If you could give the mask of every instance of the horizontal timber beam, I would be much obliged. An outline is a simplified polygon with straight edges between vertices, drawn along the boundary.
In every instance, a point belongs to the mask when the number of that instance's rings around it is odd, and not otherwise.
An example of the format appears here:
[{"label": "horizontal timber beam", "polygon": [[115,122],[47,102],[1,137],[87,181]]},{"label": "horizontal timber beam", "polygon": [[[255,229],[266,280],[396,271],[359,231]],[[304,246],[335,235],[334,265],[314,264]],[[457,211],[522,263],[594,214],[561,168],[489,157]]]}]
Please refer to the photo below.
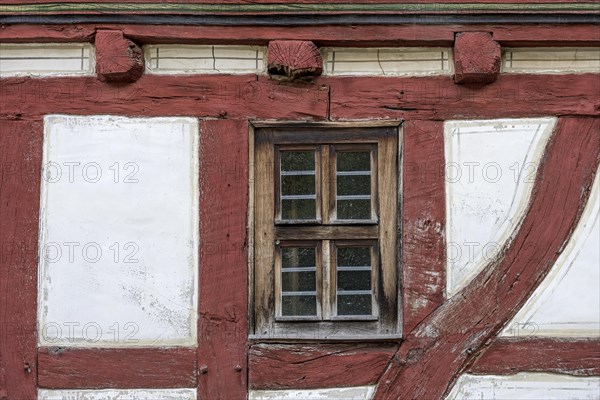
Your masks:
[{"label": "horizontal timber beam", "polygon": [[312,41],[318,46],[391,46],[453,46],[455,32],[482,31],[490,32],[495,40],[503,46],[515,47],[524,46],[600,46],[600,32],[594,24],[579,24],[575,25],[555,24],[534,25],[520,24],[476,24],[472,25],[460,24],[432,25],[361,25],[360,29],[353,25],[335,26],[319,26],[318,29],[308,26],[174,26],[129,24],[126,20],[115,24],[69,24],[58,29],[54,24],[36,24],[4,25],[0,31],[0,42],[92,42],[97,29],[112,29],[121,30],[125,37],[139,44],[183,43],[267,45],[271,40],[299,40]]},{"label": "horizontal timber beam", "polygon": [[343,387],[369,385],[375,383],[393,356],[395,348],[395,344],[324,344],[312,345],[288,344],[258,344],[250,347],[249,356],[250,388],[255,389],[304,389],[328,387]]},{"label": "horizontal timber beam", "polygon": [[367,13],[355,14],[351,13],[335,14],[292,14],[270,13],[262,15],[168,14],[101,14],[87,13],[25,14],[14,14],[0,13],[0,24],[69,24],[102,23],[117,24],[125,22],[132,24],[157,25],[223,26],[304,26],[339,25],[346,24],[361,25],[411,24],[428,25],[461,24],[595,24],[600,23],[600,16],[597,10],[589,13],[563,13],[539,14],[502,13],[486,14],[373,14]]},{"label": "horizontal timber beam", "polygon": [[92,113],[138,116],[164,116],[164,109],[176,109],[178,115],[222,118],[304,120],[411,119],[441,120],[463,118],[477,118],[528,117],[532,115],[583,116],[598,116],[600,112],[600,95],[593,83],[597,78],[597,74],[582,74],[564,75],[506,74],[490,85],[454,85],[451,76],[421,77],[351,77],[319,78],[311,85],[285,85],[272,81],[261,75],[206,75],[172,76],[145,75],[137,81],[124,87],[111,85],[98,81],[95,77],[38,79],[16,77],[0,79],[0,120],[37,120],[49,113],[84,115]]},{"label": "horizontal timber beam", "polygon": [[501,338],[493,342],[481,355],[470,368],[469,373],[476,374],[502,375],[515,374],[521,372],[553,372],[581,376],[600,376],[600,339],[544,338],[509,339]]},{"label": "horizontal timber beam", "polygon": [[116,349],[43,347],[38,349],[38,384],[40,388],[61,389],[92,389],[115,388],[123,389],[134,388],[170,388],[197,387],[197,348],[120,348]]}]

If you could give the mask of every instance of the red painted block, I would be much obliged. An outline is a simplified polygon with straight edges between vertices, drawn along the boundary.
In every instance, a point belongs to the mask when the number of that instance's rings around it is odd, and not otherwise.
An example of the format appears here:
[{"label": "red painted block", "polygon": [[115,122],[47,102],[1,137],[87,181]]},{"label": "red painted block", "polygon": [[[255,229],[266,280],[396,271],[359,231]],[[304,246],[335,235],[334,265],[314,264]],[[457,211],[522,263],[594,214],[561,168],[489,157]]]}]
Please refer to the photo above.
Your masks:
[{"label": "red painted block", "polygon": [[144,58],[141,48],[123,36],[123,32],[118,30],[100,30],[96,32],[95,40],[96,50],[96,71],[100,80],[110,82],[135,82],[141,77],[144,71]]},{"label": "red painted block", "polygon": [[282,77],[289,79],[295,79],[303,77],[313,77],[322,74],[323,62],[320,52],[313,42],[309,41],[284,40],[269,41],[268,52],[268,70],[270,75]]},{"label": "red painted block", "polygon": [[471,83],[491,83],[497,80],[500,72],[501,60],[501,46],[493,39],[491,34],[487,32],[461,32],[456,35],[454,46],[454,65],[455,69],[454,82],[458,84]]}]

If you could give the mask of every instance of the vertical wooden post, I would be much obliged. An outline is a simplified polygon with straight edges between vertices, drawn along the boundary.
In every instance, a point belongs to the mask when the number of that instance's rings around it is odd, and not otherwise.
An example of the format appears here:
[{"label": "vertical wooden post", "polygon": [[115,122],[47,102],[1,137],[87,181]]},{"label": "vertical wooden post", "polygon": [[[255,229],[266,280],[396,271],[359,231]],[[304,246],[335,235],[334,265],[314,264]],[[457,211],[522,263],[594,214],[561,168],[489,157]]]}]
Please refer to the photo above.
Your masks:
[{"label": "vertical wooden post", "polygon": [[42,122],[0,121],[0,330],[0,399],[22,399],[35,400],[37,396],[36,387],[37,382],[36,349],[36,324],[37,286],[39,195],[42,152]]},{"label": "vertical wooden post", "polygon": [[422,121],[414,120],[405,122],[404,129],[402,221],[402,268],[403,274],[402,281],[404,334],[408,333],[420,322],[444,301],[445,279],[445,244],[444,240],[445,218],[444,148],[443,121]]},{"label": "vertical wooden post", "polygon": [[205,120],[200,123],[200,248],[199,335],[198,362],[200,374],[198,394],[200,399],[223,400],[246,399],[247,390],[248,283],[248,274],[246,250],[247,243],[248,171],[248,120]]}]

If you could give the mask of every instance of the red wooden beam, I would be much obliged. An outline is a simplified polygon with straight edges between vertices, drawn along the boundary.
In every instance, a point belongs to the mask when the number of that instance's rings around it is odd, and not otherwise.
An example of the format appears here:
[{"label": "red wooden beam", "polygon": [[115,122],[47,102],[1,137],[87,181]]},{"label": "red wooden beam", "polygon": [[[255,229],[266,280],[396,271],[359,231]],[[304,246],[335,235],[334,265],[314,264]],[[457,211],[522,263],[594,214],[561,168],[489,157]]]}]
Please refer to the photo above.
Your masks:
[{"label": "red wooden beam", "polygon": [[[200,4],[213,4],[217,3],[224,4],[242,4],[244,0],[193,0],[189,1],[181,0],[163,0],[159,1],[153,0],[127,0],[127,3],[177,3]],[[418,2],[415,0],[405,0],[401,1],[393,0],[337,0],[331,3],[350,4],[354,3],[361,4],[371,3],[375,4],[380,3],[400,3],[413,4]],[[61,0],[60,3],[114,3],[114,0]],[[503,4],[504,3],[523,3],[523,1],[509,0],[477,0],[477,3]],[[423,0],[418,3],[462,3],[462,0]],[[561,0],[528,0],[527,3],[566,3],[569,1]],[[255,4],[266,4],[281,3],[281,0],[262,0],[258,1],[254,1]],[[3,0],[3,4],[23,4],[23,0]],[[36,0],[31,3],[36,3],[40,4],[47,3],[57,3],[57,0]],[[314,0],[297,0],[296,3],[306,4],[319,3]],[[593,3],[595,0],[578,0],[577,3]]]},{"label": "red wooden beam", "polygon": [[0,399],[35,399],[37,394],[36,387],[37,376],[36,357],[37,273],[39,201],[42,158],[42,123],[38,121],[1,121],[0,126]]},{"label": "red wooden beam", "polygon": [[169,76],[145,75],[135,83],[126,86],[105,84],[93,77],[40,79],[22,78],[0,79],[0,119],[39,119],[47,113],[84,114],[116,114],[134,116],[164,116],[166,110],[174,110],[179,115],[221,118],[245,118],[303,120],[325,120],[329,115],[332,120],[376,118],[405,119],[434,119],[524,117],[535,115],[599,115],[600,93],[596,84],[598,74],[550,75],[503,75],[495,82],[486,86],[468,85],[455,85],[450,76],[397,78],[355,77],[318,78],[312,85],[300,84],[290,85],[271,81],[265,76],[247,75],[215,75]]},{"label": "red wooden beam", "polygon": [[443,121],[432,121],[410,120],[403,125],[403,157],[402,236],[402,308],[403,332],[409,332],[444,301],[445,282],[446,278],[445,265],[445,186]]},{"label": "red wooden beam", "polygon": [[600,42],[600,35],[595,25],[585,24],[554,25],[550,24],[538,25],[515,24],[493,25],[391,25],[338,26],[298,27],[208,26],[171,26],[112,24],[81,24],[57,27],[53,25],[9,25],[0,30],[0,40],[7,42],[92,42],[96,29],[114,29],[123,31],[124,35],[140,44],[171,43],[206,43],[267,45],[270,40],[303,40],[312,41],[319,46],[452,46],[455,32],[484,31],[492,33],[495,40],[504,46],[597,46]]},{"label": "red wooden beam", "polygon": [[433,399],[442,398],[458,375],[472,360],[486,342],[490,340],[526,301],[549,271],[578,221],[590,192],[600,157],[600,119],[588,118],[564,118],[559,120],[552,139],[547,148],[544,160],[539,169],[528,211],[520,228],[498,259],[493,261],[462,290],[450,300],[443,303],[407,336],[395,356],[398,362],[391,363],[379,381],[374,399],[420,398]]},{"label": "red wooden beam", "polygon": [[15,78],[0,79],[0,116],[11,118],[41,119],[47,113],[62,113],[79,115],[98,114],[118,114],[130,116],[148,116],[181,115],[222,118],[322,119],[327,117],[328,86],[318,85],[282,85],[264,78],[257,81],[257,75],[215,75],[169,76],[145,75],[136,82],[128,85],[113,85],[99,81],[94,77],[77,78],[73,77],[45,79]]},{"label": "red wooden beam", "polygon": [[453,52],[454,56],[454,82],[458,84],[477,83],[492,83],[499,77],[502,58],[501,47],[493,38],[491,34],[487,32],[461,32],[456,35]]},{"label": "red wooden beam", "polygon": [[399,78],[371,77],[322,78],[316,81],[330,86],[330,119],[374,118],[407,119],[433,119],[437,120],[479,118],[503,118],[529,117],[533,115],[577,115],[598,116],[600,108],[600,92],[598,88],[598,74],[561,75],[517,74],[504,74],[496,82],[486,85],[456,85],[449,76]]},{"label": "red wooden beam", "polygon": [[49,347],[38,349],[38,383],[40,387],[56,389],[70,389],[87,388],[91,389],[112,388],[170,388],[197,387],[197,350],[193,348],[135,348],[103,349],[59,348]]},{"label": "red wooden beam", "polygon": [[200,122],[200,238],[199,339],[198,360],[200,375],[198,399],[245,399],[247,393],[248,285],[247,235],[246,231],[248,202],[248,138],[249,126],[247,120],[205,120]]},{"label": "red wooden beam", "polygon": [[282,344],[258,344],[251,347],[249,354],[250,388],[255,389],[304,389],[330,387],[342,387],[368,385],[375,384],[395,351],[396,345],[392,344]]},{"label": "red wooden beam", "polygon": [[95,35],[96,59],[96,71],[100,79],[109,82],[122,82],[129,83],[138,80],[142,75],[144,71],[144,58],[141,48],[129,40],[123,37],[123,32],[116,30],[98,30]]},{"label": "red wooden beam", "polygon": [[303,77],[312,77],[320,75],[323,69],[323,62],[321,54],[316,46],[311,41],[286,40],[276,41],[269,41],[268,54],[268,63],[267,68],[269,73],[272,78],[285,78],[288,80],[292,80]]},{"label": "red wooden beam", "polygon": [[490,345],[469,369],[469,373],[476,374],[505,375],[526,371],[537,372],[551,372],[581,376],[600,376],[600,339],[579,339],[533,338],[529,339],[498,339]]}]

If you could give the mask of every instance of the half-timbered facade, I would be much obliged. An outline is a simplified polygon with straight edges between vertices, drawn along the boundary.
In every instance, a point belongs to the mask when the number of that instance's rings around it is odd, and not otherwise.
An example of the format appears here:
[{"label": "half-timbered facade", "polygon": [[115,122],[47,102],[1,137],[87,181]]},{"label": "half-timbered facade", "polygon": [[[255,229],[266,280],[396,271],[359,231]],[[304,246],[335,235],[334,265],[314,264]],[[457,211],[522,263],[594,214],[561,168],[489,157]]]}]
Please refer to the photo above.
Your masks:
[{"label": "half-timbered facade", "polygon": [[600,399],[600,233],[599,229],[600,93],[600,7],[596,2],[536,1],[427,2],[358,1],[318,2],[94,1],[3,0],[0,15],[0,400],[133,399],[205,400],[222,399]]}]

